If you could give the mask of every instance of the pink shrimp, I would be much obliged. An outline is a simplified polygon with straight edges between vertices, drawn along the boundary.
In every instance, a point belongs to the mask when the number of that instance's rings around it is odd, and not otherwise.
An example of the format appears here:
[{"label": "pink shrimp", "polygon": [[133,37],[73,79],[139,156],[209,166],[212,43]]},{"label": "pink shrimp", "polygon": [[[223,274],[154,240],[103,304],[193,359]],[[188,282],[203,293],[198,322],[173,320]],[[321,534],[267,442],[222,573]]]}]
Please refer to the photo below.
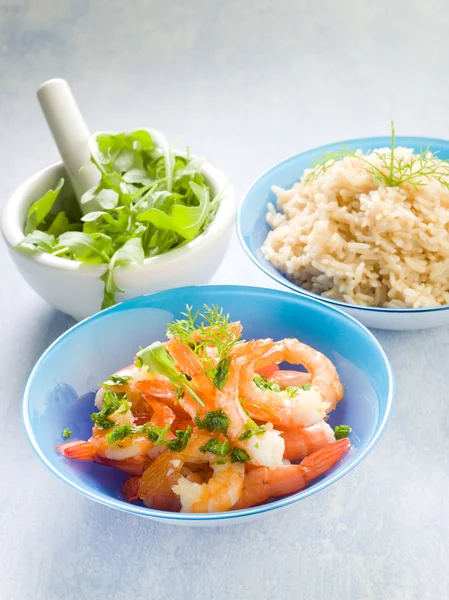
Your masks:
[{"label": "pink shrimp", "polygon": [[141,477],[133,475],[124,481],[122,488],[122,492],[124,495],[127,502],[131,502],[139,499],[139,490]]},{"label": "pink shrimp", "polygon": [[175,362],[176,367],[178,371],[191,378],[191,385],[204,401],[206,407],[201,407],[191,398],[186,394],[179,399],[179,403],[186,412],[190,415],[193,420],[199,411],[199,414],[215,409],[215,395],[216,389],[211,379],[205,372],[204,367],[199,358],[191,349],[176,338],[173,338],[165,343],[164,346]]},{"label": "pink shrimp", "polygon": [[[286,339],[279,342],[271,342],[271,347],[261,355],[256,344],[253,352],[248,353],[245,366],[242,370],[239,386],[240,394],[244,401],[244,407],[254,419],[264,421],[269,420],[274,424],[283,427],[308,426],[319,422],[332,410],[343,395],[343,387],[334,366],[324,355],[295,339]],[[289,390],[280,392],[269,389],[261,389],[254,381],[256,371],[265,365],[270,365],[285,361],[294,364],[303,364],[310,372],[310,389]],[[306,377],[298,373],[294,376],[301,379]],[[266,344],[266,340],[259,340],[263,348]]]},{"label": "pink shrimp", "polygon": [[[310,383],[312,378],[311,374],[307,372],[303,372],[291,370],[279,370],[272,372],[267,376],[266,375],[268,381],[277,383],[283,389],[290,387],[302,387],[302,385]],[[257,373],[263,375],[259,370]]]},{"label": "pink shrimp", "polygon": [[85,461],[91,461],[104,466],[114,467],[131,475],[141,475],[151,462],[148,456],[136,456],[132,458],[121,460],[114,460],[103,457],[96,454],[96,449],[93,443],[89,441],[78,440],[64,443],[56,447],[57,451],[67,458]]},{"label": "pink shrimp", "polygon": [[335,441],[334,433],[332,429],[324,420],[319,423],[308,427],[303,427],[281,430],[281,435],[284,440],[285,444],[284,458],[293,461],[301,460],[315,451]]},{"label": "pink shrimp", "polygon": [[270,468],[275,468],[281,464],[284,451],[284,443],[278,432],[274,430],[271,426],[267,426],[265,431],[259,435],[246,437],[247,428],[251,421],[242,406],[239,399],[239,381],[241,374],[241,367],[238,363],[238,359],[233,359],[230,364],[228,377],[223,389],[216,392],[216,400],[217,404],[227,416],[230,422],[227,431],[227,436],[237,446],[245,450],[251,458],[252,463],[258,466],[266,466]]},{"label": "pink shrimp", "polygon": [[105,386],[101,386],[97,392],[95,398],[95,404],[99,410],[101,409],[105,392],[108,389],[117,393],[124,392],[126,393],[128,402],[130,402],[134,411],[139,412],[144,412],[146,409],[145,402],[141,392],[138,387],[138,377],[140,373],[139,369],[134,365],[130,365],[114,373],[114,376],[130,378],[129,380],[122,384],[107,385],[107,389]]},{"label": "pink shrimp", "polygon": [[[117,443],[108,443],[107,435],[115,429],[101,430],[94,425],[92,438],[88,441],[73,441],[58,445],[55,449],[65,457],[78,460],[90,460],[102,464],[108,464],[113,461],[112,465],[119,463],[128,466],[124,461],[142,456],[148,457],[148,452],[152,450],[154,443],[143,433],[139,433],[129,436]],[[173,423],[175,419],[175,415],[167,405],[152,399],[149,404],[153,410],[153,414],[149,422],[152,427],[156,426],[162,428]],[[134,424],[134,418],[128,410],[125,415],[120,415],[121,420],[126,420],[129,424]],[[168,432],[167,439],[174,438],[173,433]],[[158,446],[156,450],[158,454],[160,450]],[[130,464],[134,466],[135,461]]]},{"label": "pink shrimp", "polygon": [[181,503],[179,498],[171,488],[177,484],[178,480],[181,476],[183,467],[186,462],[207,461],[209,457],[199,452],[199,448],[205,444],[210,439],[209,435],[196,432],[192,434],[191,438],[183,452],[174,452],[166,450],[157,457],[144,473],[141,479],[138,494],[146,506],[162,510],[177,511],[181,510]]},{"label": "pink shrimp", "polygon": [[304,459],[300,465],[286,465],[273,470],[262,467],[252,469],[246,473],[243,485],[243,490],[240,498],[232,508],[234,510],[248,508],[263,503],[270,499],[298,492],[306,487],[308,483],[321,476],[336,464],[347,452],[351,446],[350,441],[344,438],[314,452]]}]

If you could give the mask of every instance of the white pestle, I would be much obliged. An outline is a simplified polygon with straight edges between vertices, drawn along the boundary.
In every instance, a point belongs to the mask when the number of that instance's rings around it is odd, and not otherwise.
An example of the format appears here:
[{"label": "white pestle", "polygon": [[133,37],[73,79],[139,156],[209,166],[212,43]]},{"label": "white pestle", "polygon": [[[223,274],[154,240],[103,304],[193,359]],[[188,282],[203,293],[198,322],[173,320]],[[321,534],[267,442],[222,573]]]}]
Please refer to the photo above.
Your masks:
[{"label": "white pestle", "polygon": [[101,208],[92,201],[85,203],[81,203],[81,197],[86,191],[99,183],[101,176],[98,170],[90,159],[90,153],[88,144],[90,136],[89,131],[67,81],[58,78],[46,81],[38,88],[37,95],[48,124],[61,156],[70,182],[83,214]]}]

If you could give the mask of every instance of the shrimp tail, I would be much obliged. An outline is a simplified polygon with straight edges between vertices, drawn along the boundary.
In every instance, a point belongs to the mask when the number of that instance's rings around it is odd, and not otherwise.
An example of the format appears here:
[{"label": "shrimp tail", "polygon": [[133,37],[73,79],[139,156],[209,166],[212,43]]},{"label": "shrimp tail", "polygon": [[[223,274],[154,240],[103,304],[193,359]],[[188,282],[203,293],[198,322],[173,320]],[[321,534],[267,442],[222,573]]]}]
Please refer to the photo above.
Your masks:
[{"label": "shrimp tail", "polygon": [[140,476],[131,476],[125,480],[122,487],[122,491],[124,495],[127,502],[132,502],[139,499],[139,492],[138,494],[140,483]]},{"label": "shrimp tail", "polygon": [[109,459],[98,455],[93,457],[93,462],[100,465],[113,467],[134,476],[141,476],[151,463],[151,461],[148,456],[142,455],[120,460]]},{"label": "shrimp tail", "polygon": [[298,492],[304,488],[309,483],[322,475],[335,465],[346,453],[351,446],[350,441],[344,438],[312,453],[302,461],[300,465],[289,465],[270,470],[265,467],[258,467],[246,473],[241,497],[237,503],[233,506],[233,510],[243,509],[260,504],[270,499]]},{"label": "shrimp tail", "polygon": [[88,441],[77,440],[64,443],[57,446],[56,449],[59,453],[68,458],[73,459],[87,461],[92,461],[96,455],[96,451],[95,447],[93,443]]},{"label": "shrimp tail", "polygon": [[335,465],[344,456],[351,446],[351,444],[348,438],[343,438],[324,447],[312,453],[304,459],[302,461],[300,465],[303,471],[307,483],[308,483],[322,475]]}]

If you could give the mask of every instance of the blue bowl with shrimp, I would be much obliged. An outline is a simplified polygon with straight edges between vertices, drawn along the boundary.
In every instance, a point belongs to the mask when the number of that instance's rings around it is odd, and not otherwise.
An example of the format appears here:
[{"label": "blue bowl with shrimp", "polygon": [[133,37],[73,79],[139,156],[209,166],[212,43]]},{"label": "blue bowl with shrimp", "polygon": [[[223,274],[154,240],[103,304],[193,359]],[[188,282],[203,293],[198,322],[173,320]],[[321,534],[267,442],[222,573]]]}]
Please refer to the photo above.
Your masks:
[{"label": "blue bowl with shrimp", "polygon": [[[391,413],[393,394],[393,375],[388,359],[375,337],[359,322],[342,312],[313,299],[275,290],[240,286],[199,286],[170,290],[130,300],[94,315],[71,328],[50,346],[36,364],[26,385],[23,401],[23,421],[28,439],[40,459],[58,478],[80,493],[109,507],[162,522],[194,526],[244,523],[252,518],[266,516],[323,490],[347,474],[361,462],[377,443],[385,430]],[[325,354],[335,366],[345,389],[343,398],[328,418],[332,428],[343,423],[351,428],[351,448],[337,464],[300,491],[250,508],[218,513],[178,513],[148,508],[139,501],[127,503],[121,491],[127,474],[110,467],[86,461],[70,460],[55,451],[55,447],[63,442],[62,433],[65,428],[71,429],[73,440],[86,440],[91,436],[95,394],[100,384],[113,373],[132,362],[138,348],[147,346],[157,340],[165,341],[167,324],[181,317],[187,305],[202,309],[204,304],[221,306],[232,320],[242,322],[244,339],[272,338],[276,340],[295,338]]]}]

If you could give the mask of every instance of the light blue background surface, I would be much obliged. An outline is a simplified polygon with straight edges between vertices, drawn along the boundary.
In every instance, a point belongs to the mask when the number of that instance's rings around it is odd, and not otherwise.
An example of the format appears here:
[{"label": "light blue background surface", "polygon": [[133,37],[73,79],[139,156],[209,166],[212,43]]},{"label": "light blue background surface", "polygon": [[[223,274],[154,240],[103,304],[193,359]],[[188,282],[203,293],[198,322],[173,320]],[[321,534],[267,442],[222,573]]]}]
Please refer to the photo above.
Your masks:
[{"label": "light blue background surface", "polygon": [[[58,158],[34,96],[37,85],[49,77],[62,76],[70,81],[92,130],[156,126],[174,140],[180,135],[198,153],[210,156],[220,168],[231,175],[239,197],[261,172],[288,155],[332,141],[388,133],[389,121],[394,117],[398,134],[449,137],[448,29],[449,7],[445,0],[361,2],[357,0],[282,0],[172,1],[136,0],[126,3],[115,0],[0,0],[0,149],[1,203],[25,177]],[[0,241],[0,398],[0,533],[1,597],[10,600],[76,600],[145,598],[197,599],[362,600],[437,600],[449,598],[449,536],[448,384],[448,330],[402,333],[376,332],[394,366],[398,391],[393,418],[381,443],[357,470],[325,492],[273,519],[231,529],[191,530],[158,525],[99,506],[66,488],[39,463],[26,441],[20,422],[20,396],[26,377],[42,351],[73,322],[44,304],[20,279]],[[275,286],[267,276],[258,273],[235,240],[214,282]]]}]

